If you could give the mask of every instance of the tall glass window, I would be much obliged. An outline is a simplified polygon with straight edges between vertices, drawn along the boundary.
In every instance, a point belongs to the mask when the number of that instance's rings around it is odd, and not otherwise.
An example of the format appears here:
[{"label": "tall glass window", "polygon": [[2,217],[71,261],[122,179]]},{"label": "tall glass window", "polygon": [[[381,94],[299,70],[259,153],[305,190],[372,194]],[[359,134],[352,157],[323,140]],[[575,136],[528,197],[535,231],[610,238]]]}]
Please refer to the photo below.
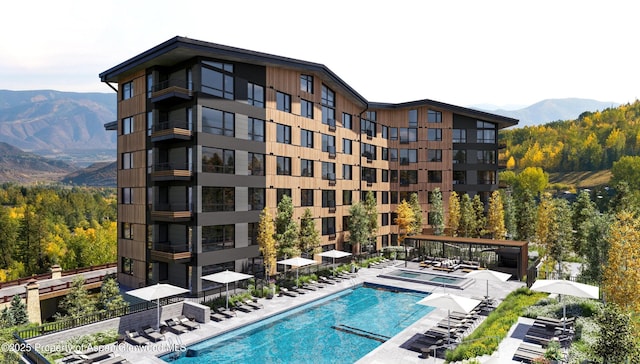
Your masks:
[{"label": "tall glass window", "polygon": [[300,115],[307,118],[313,119],[314,115],[313,110],[313,102],[303,99],[301,99],[300,102],[301,109],[301,113]]},{"label": "tall glass window", "polygon": [[250,117],[248,119],[248,135],[250,140],[264,142],[265,140],[265,124],[264,120],[259,119]]},{"label": "tall glass window", "polygon": [[280,92],[276,92],[276,109],[282,111],[291,113],[291,95],[284,93]]},{"label": "tall glass window", "polygon": [[277,138],[276,138],[278,143],[291,144],[291,127],[287,125],[279,124],[277,124]]},{"label": "tall glass window", "polygon": [[233,100],[234,98],[234,79],[231,73],[233,72],[233,66],[230,64],[225,64],[217,62],[210,62],[204,61],[203,66],[201,70],[202,74],[202,92],[222,98]]},{"label": "tall glass window", "polygon": [[203,107],[202,110],[202,126],[203,132],[218,135],[233,137],[235,136],[235,114],[219,110]]},{"label": "tall glass window", "polygon": [[289,157],[278,156],[276,159],[276,169],[277,175],[291,175],[291,158]]},{"label": "tall glass window", "polygon": [[251,83],[249,81],[248,86],[248,91],[247,100],[249,104],[257,107],[264,108],[264,87],[260,85]]},{"label": "tall glass window", "polygon": [[303,177],[313,177],[314,175],[314,161],[312,160],[305,159],[301,159],[301,170],[300,175]]},{"label": "tall glass window", "polygon": [[206,173],[214,173],[235,174],[235,150],[228,150],[219,148],[203,147],[202,150],[202,170]]},{"label": "tall glass window", "polygon": [[314,136],[312,131],[304,129],[301,129],[301,139],[300,144],[302,147],[313,148],[314,146],[313,140]]},{"label": "tall glass window", "polygon": [[430,110],[428,110],[427,121],[430,123],[442,123],[442,113],[438,111]]},{"label": "tall glass window", "polygon": [[321,103],[322,105],[322,123],[331,125],[335,126],[335,95],[334,91],[330,89],[326,86],[322,85]]},{"label": "tall glass window", "polygon": [[418,110],[414,109],[408,111],[408,126],[410,127],[417,128],[418,126]]},{"label": "tall glass window", "polygon": [[265,176],[264,154],[255,153],[249,152],[248,155],[248,167],[249,175]]},{"label": "tall glass window", "polygon": [[300,89],[301,91],[313,94],[313,76],[304,74],[300,74]]}]

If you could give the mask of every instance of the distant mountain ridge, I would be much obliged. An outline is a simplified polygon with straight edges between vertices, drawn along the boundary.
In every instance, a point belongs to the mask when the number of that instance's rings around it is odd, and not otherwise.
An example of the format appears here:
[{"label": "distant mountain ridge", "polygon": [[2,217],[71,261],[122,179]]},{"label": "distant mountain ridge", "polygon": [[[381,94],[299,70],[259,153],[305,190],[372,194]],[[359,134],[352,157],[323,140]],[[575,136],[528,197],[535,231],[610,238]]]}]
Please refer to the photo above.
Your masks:
[{"label": "distant mountain ridge", "polygon": [[479,110],[513,118],[520,120],[517,127],[540,125],[559,120],[575,120],[585,111],[593,112],[603,110],[607,108],[614,108],[620,105],[619,103],[609,102],[604,102],[590,99],[572,98],[567,98],[563,99],[547,99],[521,109],[515,110],[504,110],[500,109],[494,110],[489,110],[476,107],[471,107]]},{"label": "distant mountain ridge", "polygon": [[109,157],[109,160],[115,160],[116,142],[116,133],[105,130],[104,124],[116,120],[116,93],[78,93],[49,90],[18,91],[0,90],[0,142],[4,142],[21,149],[41,155],[59,157],[72,162],[76,159],[90,158],[95,155],[94,161]]}]

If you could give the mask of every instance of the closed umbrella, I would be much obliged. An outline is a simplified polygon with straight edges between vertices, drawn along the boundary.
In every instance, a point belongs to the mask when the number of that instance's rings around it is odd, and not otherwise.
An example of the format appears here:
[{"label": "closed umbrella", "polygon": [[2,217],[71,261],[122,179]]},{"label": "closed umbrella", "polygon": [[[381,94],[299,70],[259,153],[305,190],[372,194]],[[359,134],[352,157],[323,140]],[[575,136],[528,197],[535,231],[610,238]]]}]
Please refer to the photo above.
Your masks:
[{"label": "closed umbrella", "polygon": [[254,277],[251,275],[227,270],[225,271],[204,276],[200,277],[205,280],[212,281],[218,283],[226,284],[226,307],[228,310],[229,293],[228,295],[229,287],[229,283],[230,283],[247,279]]},{"label": "closed umbrella", "polygon": [[157,322],[156,329],[160,328],[159,327],[160,319],[160,310],[159,299],[177,295],[184,293],[189,292],[189,290],[184,288],[168,284],[164,284],[158,283],[158,284],[145,287],[125,292],[127,294],[147,301],[151,301],[155,300],[157,305]]}]

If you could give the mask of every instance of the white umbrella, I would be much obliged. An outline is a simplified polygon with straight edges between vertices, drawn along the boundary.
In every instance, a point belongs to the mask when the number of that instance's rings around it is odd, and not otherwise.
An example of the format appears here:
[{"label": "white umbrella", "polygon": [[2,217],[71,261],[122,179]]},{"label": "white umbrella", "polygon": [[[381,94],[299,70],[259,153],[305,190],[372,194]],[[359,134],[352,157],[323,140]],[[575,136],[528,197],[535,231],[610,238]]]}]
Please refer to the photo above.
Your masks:
[{"label": "white umbrella", "polygon": [[448,311],[448,344],[450,344],[450,314],[451,310],[459,312],[469,313],[471,311],[481,303],[481,301],[474,299],[451,294],[449,293],[431,293],[430,295],[417,302],[417,304],[439,308],[446,308]]},{"label": "white umbrella", "polygon": [[[276,262],[279,264],[288,265],[298,267],[310,265],[318,263],[314,260],[300,257],[296,257],[292,258],[283,260]],[[298,270],[296,267],[296,283],[298,280]]]},{"label": "white umbrella", "polygon": [[[541,279],[536,281],[529,289],[542,292],[559,294],[564,295],[569,295],[577,297],[597,299],[599,298],[599,287],[566,280],[547,280]],[[563,301],[563,333],[565,328],[566,314],[566,305]]]},{"label": "white umbrella", "polygon": [[185,293],[190,291],[184,288],[168,284],[164,284],[158,283],[158,284],[145,287],[125,292],[130,295],[147,301],[151,301],[156,300],[157,308],[157,324],[156,329],[160,328],[159,327],[160,319],[160,310],[159,299]]},{"label": "white umbrella", "polygon": [[225,271],[204,276],[200,277],[205,280],[226,284],[226,307],[228,310],[228,300],[229,298],[228,293],[229,287],[229,283],[251,278],[254,276],[252,275],[226,270]]},{"label": "white umbrella", "polygon": [[333,259],[333,263],[335,266],[335,259],[337,258],[341,258],[352,255],[351,253],[346,252],[333,249],[325,252],[320,253],[319,255],[324,257],[328,257]]},{"label": "white umbrella", "polygon": [[491,270],[475,270],[466,274],[464,278],[473,278],[477,279],[486,280],[486,298],[489,298],[489,281],[506,282],[511,276],[511,274],[504,273]]}]

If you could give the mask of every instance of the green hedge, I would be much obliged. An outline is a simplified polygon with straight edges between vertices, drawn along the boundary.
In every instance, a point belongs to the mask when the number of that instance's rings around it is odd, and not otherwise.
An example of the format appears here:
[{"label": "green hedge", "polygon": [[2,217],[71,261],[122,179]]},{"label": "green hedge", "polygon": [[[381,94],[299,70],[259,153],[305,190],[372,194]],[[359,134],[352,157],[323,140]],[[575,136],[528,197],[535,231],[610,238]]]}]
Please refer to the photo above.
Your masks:
[{"label": "green hedge", "polygon": [[511,327],[523,313],[525,308],[534,304],[541,299],[547,297],[546,293],[534,292],[525,287],[512,291],[499,306],[476,328],[472,334],[468,336],[452,351],[446,352],[446,361],[458,361],[492,353],[498,348],[499,344],[506,336]]}]

